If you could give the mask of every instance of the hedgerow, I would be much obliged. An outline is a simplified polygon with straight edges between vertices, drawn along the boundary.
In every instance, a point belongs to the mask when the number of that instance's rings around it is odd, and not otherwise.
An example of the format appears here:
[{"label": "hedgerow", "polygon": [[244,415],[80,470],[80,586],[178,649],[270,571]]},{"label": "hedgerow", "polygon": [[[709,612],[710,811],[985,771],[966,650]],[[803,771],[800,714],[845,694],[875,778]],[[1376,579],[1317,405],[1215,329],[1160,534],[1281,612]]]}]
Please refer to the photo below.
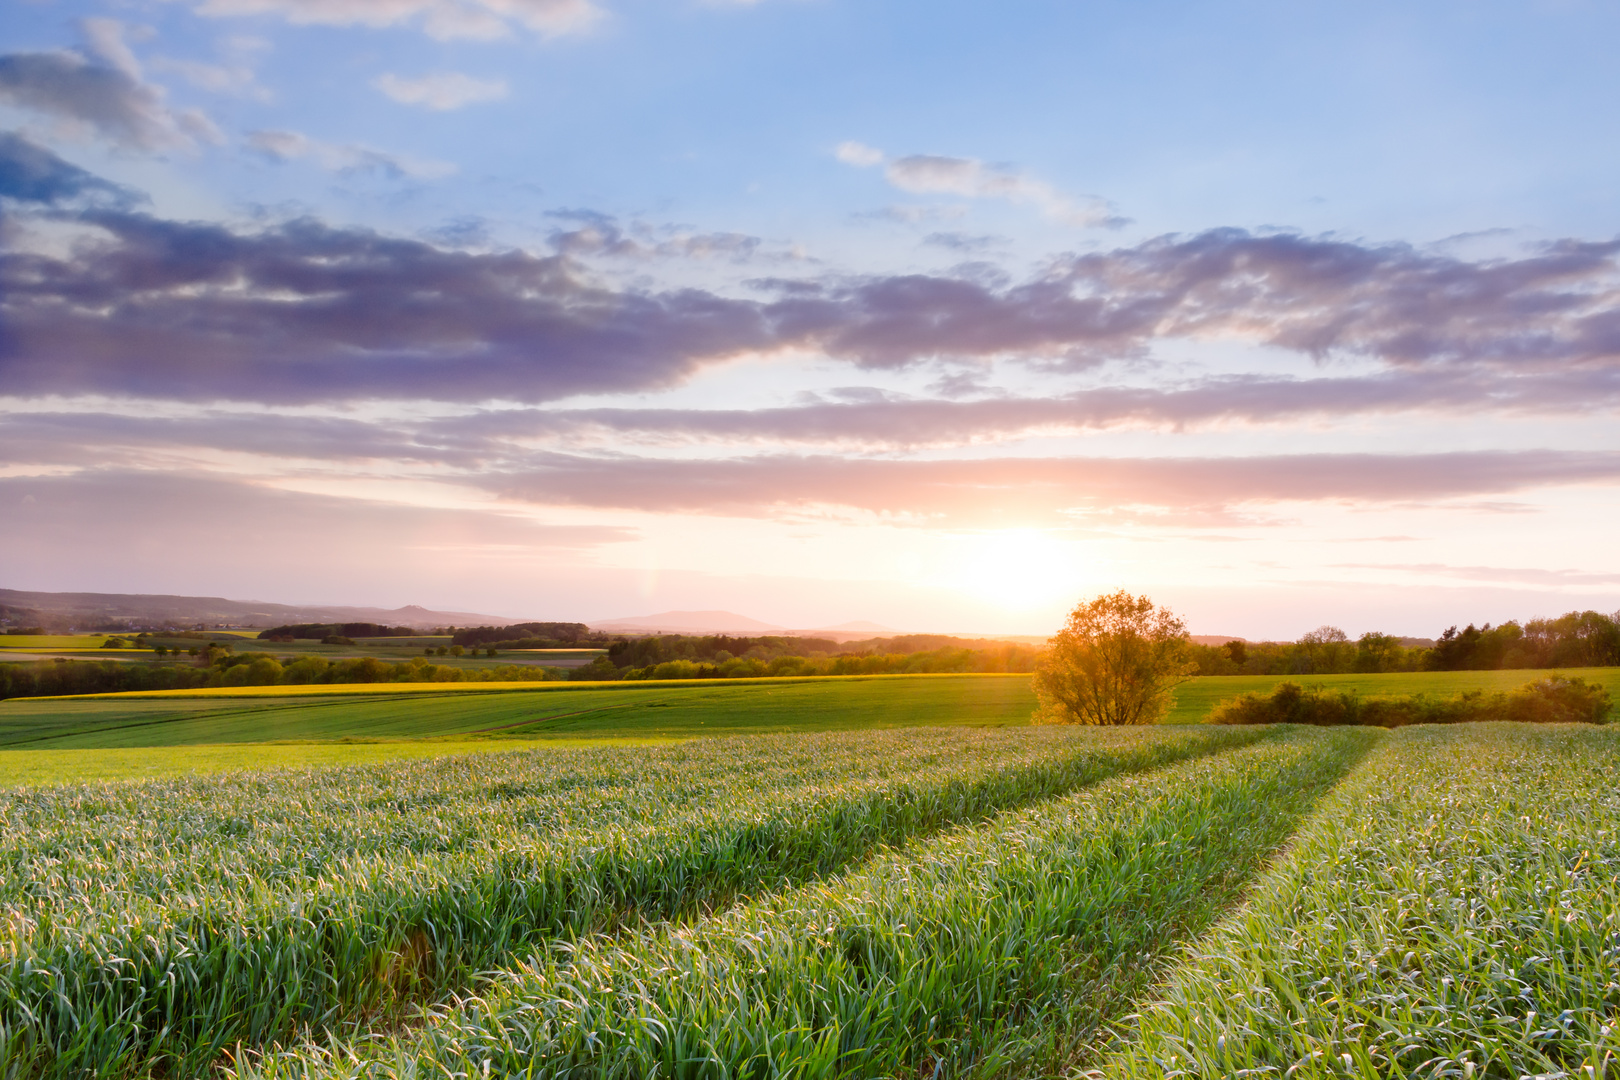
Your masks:
[{"label": "hedgerow", "polygon": [[1477,722],[1559,723],[1606,723],[1614,703],[1607,689],[1578,677],[1555,675],[1540,679],[1516,690],[1489,694],[1474,690],[1450,697],[1432,697],[1421,694],[1402,697],[1362,697],[1353,691],[1306,688],[1292,682],[1280,682],[1269,694],[1247,693],[1218,703],[1205,722],[1232,725],[1265,724],[1354,725],[1392,728],[1420,724],[1451,724]]}]

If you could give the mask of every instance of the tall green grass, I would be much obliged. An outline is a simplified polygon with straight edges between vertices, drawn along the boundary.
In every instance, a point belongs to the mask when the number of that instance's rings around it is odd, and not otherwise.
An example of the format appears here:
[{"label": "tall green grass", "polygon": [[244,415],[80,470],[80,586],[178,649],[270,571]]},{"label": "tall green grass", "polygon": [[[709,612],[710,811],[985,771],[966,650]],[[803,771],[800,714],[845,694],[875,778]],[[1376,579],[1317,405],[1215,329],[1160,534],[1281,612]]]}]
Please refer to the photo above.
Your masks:
[{"label": "tall green grass", "polygon": [[1122,1037],[1122,1045],[1093,1075],[1104,1077],[1329,1077],[1600,1078],[1620,1076],[1620,730],[1480,725],[1461,728],[1412,728],[1393,733],[1308,825],[1284,862],[1259,884],[1248,907],[1204,941]]},{"label": "tall green grass", "polygon": [[206,779],[10,791],[0,800],[0,1053],[9,1077],[199,1073],[227,1046],[286,1039],[348,1020],[385,1017],[402,1003],[466,986],[475,974],[555,938],[701,911],[745,893],[835,870],[874,847],[1055,795],[1111,776],[1254,741],[1261,733],[1225,729],[1086,732],[1026,729],[717,739],[658,749],[531,753]]},{"label": "tall green grass", "polygon": [[280,1054],[245,1055],[234,1075],[245,1080],[327,1077],[561,1077],[670,1078],[935,1076],[975,1064],[979,1069],[1050,1064],[1058,1050],[1129,1000],[1177,937],[1202,926],[1377,735],[1363,730],[1320,732],[1295,730],[1248,748],[1123,778],[889,853],[847,876],[763,898],[692,926],[646,930],[626,937],[591,937],[541,953],[480,996],[437,1011],[417,1030]]}]

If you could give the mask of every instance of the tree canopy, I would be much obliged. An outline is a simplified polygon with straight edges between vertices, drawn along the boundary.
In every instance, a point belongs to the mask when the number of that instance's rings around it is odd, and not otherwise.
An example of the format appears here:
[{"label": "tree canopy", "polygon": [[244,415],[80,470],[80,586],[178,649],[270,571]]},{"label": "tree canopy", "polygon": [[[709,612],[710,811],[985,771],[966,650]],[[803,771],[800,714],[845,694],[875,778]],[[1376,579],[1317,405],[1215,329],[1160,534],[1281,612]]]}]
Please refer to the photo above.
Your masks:
[{"label": "tree canopy", "polygon": [[1076,605],[1065,625],[1050,641],[1036,668],[1034,687],[1040,704],[1035,715],[1036,722],[1096,725],[1151,724],[1162,718],[1172,705],[1172,688],[1197,669],[1189,655],[1189,637],[1184,623],[1165,607],[1155,607],[1151,599],[1121,590]]}]

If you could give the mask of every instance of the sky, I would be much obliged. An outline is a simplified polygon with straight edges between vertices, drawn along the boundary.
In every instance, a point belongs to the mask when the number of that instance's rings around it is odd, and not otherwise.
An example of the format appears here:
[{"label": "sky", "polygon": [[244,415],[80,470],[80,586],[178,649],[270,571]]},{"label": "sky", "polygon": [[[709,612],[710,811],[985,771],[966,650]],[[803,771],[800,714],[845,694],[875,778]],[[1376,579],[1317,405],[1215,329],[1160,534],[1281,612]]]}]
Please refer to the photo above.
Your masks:
[{"label": "sky", "polygon": [[1289,640],[1319,625],[1431,637],[1450,625],[1620,608],[1620,64],[1620,4],[1595,0],[1290,2],[794,0],[15,0],[0,7],[0,587],[469,610],[510,617],[590,621],[678,609],[725,609],[797,629],[865,620],[908,631],[1048,634],[1078,600],[1121,587],[1171,606],[1195,633]]}]

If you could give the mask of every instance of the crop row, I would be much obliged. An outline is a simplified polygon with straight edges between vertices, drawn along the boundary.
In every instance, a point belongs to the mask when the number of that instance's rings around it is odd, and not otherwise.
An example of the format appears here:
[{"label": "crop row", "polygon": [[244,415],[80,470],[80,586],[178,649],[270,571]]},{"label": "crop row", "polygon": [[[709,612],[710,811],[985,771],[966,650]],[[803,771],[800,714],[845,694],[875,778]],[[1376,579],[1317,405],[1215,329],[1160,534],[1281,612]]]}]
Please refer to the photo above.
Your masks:
[{"label": "crop row", "polygon": [[1108,1077],[1483,1077],[1620,1077],[1620,730],[1479,725],[1465,728],[1401,730],[1382,743],[1357,776],[1327,799],[1284,860],[1258,884],[1252,902],[1214,933],[1122,1035],[1122,1046],[1095,1074]]},{"label": "crop row", "polygon": [[442,994],[550,939],[699,912],[753,891],[832,872],[875,847],[1063,793],[1107,777],[1255,741],[1261,732],[1226,729],[1083,732],[924,729],[899,733],[716,740],[656,750],[522,753],[355,768],[10,792],[0,795],[0,1050],[6,1077],[197,1073],[229,1046],[281,1040],[396,1011],[402,1003]]},{"label": "crop row", "polygon": [[962,1068],[1053,1067],[1104,1020],[1139,994],[1176,940],[1200,929],[1222,909],[1331,784],[1379,737],[1374,732],[1291,730],[1239,750],[1123,777],[883,854],[844,876],[775,893],[689,925],[649,927],[627,935],[589,937],[541,952],[474,998],[432,1010],[421,1025],[400,1032],[238,1058],[235,1075],[243,1080],[330,1077],[845,1077],[937,1075]]}]

